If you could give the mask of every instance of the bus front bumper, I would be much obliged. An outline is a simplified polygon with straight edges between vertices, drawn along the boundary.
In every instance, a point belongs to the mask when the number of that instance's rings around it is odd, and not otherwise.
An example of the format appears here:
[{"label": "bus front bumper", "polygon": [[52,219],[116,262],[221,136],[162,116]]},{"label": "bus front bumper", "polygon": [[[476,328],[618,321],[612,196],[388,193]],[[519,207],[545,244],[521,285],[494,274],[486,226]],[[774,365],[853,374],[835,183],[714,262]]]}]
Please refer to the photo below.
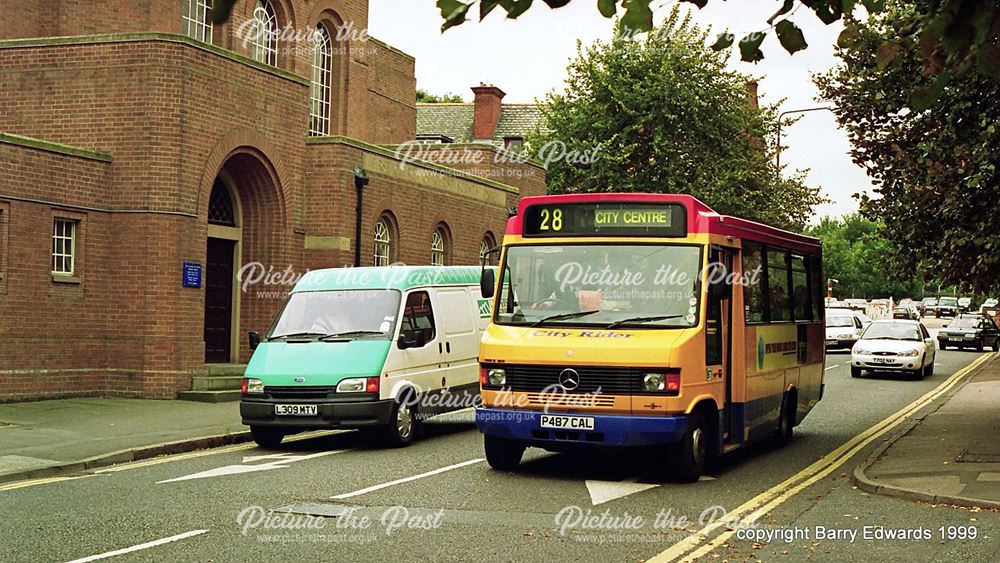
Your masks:
[{"label": "bus front bumper", "polygon": [[541,418],[549,413],[534,411],[522,411],[480,408],[476,412],[476,423],[479,430],[486,435],[518,441],[526,445],[545,448],[575,445],[583,446],[632,447],[661,445],[679,442],[687,429],[687,416],[645,416],[551,413],[551,415],[590,418],[594,419],[593,430],[542,428]]}]

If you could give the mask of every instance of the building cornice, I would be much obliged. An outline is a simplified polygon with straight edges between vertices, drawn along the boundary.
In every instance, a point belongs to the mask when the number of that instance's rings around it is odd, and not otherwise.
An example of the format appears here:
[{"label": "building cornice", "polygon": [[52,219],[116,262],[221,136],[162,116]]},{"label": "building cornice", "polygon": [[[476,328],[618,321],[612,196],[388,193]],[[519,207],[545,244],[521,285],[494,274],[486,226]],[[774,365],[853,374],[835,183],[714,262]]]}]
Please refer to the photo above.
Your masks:
[{"label": "building cornice", "polygon": [[85,149],[23,136],[0,132],[0,143],[25,147],[60,154],[92,160],[103,162],[112,162],[112,156],[110,153]]}]

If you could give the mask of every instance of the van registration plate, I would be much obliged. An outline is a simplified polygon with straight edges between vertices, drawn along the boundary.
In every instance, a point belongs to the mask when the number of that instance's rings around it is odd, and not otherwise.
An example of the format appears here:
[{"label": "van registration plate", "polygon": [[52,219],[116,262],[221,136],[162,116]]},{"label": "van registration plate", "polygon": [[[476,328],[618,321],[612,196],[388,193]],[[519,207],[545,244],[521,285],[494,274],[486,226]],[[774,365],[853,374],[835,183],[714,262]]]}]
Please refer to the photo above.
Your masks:
[{"label": "van registration plate", "polygon": [[318,415],[318,405],[295,405],[279,404],[275,406],[275,415],[306,416],[314,416]]},{"label": "van registration plate", "polygon": [[542,428],[564,429],[595,430],[595,419],[591,417],[576,417],[564,416],[542,415],[540,424]]}]

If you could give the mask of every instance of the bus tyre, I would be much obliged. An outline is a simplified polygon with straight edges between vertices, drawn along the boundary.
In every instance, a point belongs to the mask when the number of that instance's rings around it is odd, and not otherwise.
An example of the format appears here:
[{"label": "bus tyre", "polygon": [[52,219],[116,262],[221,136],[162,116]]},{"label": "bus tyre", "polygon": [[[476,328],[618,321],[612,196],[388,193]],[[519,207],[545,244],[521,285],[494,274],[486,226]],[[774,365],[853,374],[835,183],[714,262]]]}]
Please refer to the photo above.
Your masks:
[{"label": "bus tyre", "polygon": [[854,378],[860,378],[862,375],[862,369],[859,367],[855,366],[851,366],[850,371],[851,369],[851,376]]},{"label": "bus tyre", "polygon": [[280,445],[285,435],[284,431],[278,428],[255,426],[251,426],[250,429],[252,439],[258,446],[271,449],[276,448]]},{"label": "bus tyre", "polygon": [[518,466],[525,450],[525,446],[511,440],[488,435],[484,435],[484,446],[486,458],[490,466],[497,470],[512,470]]},{"label": "bus tyre", "polygon": [[690,417],[688,427],[680,443],[675,446],[674,458],[675,462],[674,473],[677,479],[682,482],[696,482],[705,471],[710,457],[712,436],[703,411],[697,410]]},{"label": "bus tyre", "polygon": [[416,401],[411,400],[411,394],[407,393],[400,396],[393,404],[389,424],[383,427],[381,433],[381,440],[387,447],[404,447],[409,445],[413,442],[420,427],[416,409]]},{"label": "bus tyre", "polygon": [[778,424],[778,428],[775,437],[775,441],[778,446],[785,446],[791,442],[793,437],[793,431],[797,406],[797,399],[794,394],[789,393],[783,405]]}]

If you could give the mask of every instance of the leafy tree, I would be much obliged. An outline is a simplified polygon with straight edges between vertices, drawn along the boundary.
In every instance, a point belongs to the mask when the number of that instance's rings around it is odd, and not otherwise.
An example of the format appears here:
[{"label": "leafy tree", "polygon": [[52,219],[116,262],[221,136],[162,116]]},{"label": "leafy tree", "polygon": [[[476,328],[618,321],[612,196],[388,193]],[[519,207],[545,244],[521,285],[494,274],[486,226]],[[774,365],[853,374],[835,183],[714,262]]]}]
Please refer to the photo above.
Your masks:
[{"label": "leafy tree", "polygon": [[922,297],[922,284],[918,275],[916,264],[898,265],[890,264],[885,258],[898,252],[892,242],[883,235],[884,226],[865,218],[857,212],[841,218],[824,217],[819,224],[808,229],[807,233],[823,240],[824,270],[826,277],[839,280],[834,287],[834,295],[840,297],[886,298],[892,296],[898,300],[904,297]]},{"label": "leafy tree", "polygon": [[[1000,77],[1000,3],[995,0],[926,0],[926,9],[913,17],[896,22],[897,36],[885,39],[872,46],[881,51],[884,60],[891,61],[900,49],[919,44],[921,58],[930,73],[940,75],[943,83],[954,75],[962,75],[972,66],[994,77]],[[765,58],[760,47],[767,35],[773,32],[785,50],[792,54],[808,47],[803,31],[789,18],[802,6],[828,25],[844,19],[846,26],[838,41],[838,46],[868,48],[860,43],[860,27],[854,18],[856,6],[863,5],[869,14],[881,14],[886,8],[885,0],[782,0],[779,9],[762,24],[760,29],[741,37],[738,46],[743,61],[756,62]],[[443,19],[442,31],[465,22],[471,9],[478,4],[479,20],[485,18],[499,6],[511,18],[519,17],[535,4],[532,0],[436,0]],[[644,32],[653,29],[652,0],[597,0],[597,9],[607,18],[616,17],[622,8],[621,24],[632,32]],[[936,89],[913,91],[914,101],[921,105],[928,105],[936,99]],[[737,38],[727,31],[718,36],[713,46],[716,50],[729,49]],[[571,0],[542,0],[551,8],[562,8]],[[700,8],[708,5],[708,0],[683,0]]]},{"label": "leafy tree", "polygon": [[[928,278],[935,276],[946,285],[958,284],[982,292],[998,286],[1000,274],[1000,230],[996,229],[997,203],[1000,199],[1000,128],[999,81],[974,69],[941,83],[941,76],[928,73],[920,45],[901,42],[893,57],[896,64],[888,64],[882,46],[898,37],[898,22],[926,17],[931,2],[894,2],[885,14],[857,26],[858,40],[854,48],[838,48],[841,65],[816,80],[824,96],[835,102],[838,121],[848,132],[853,146],[852,159],[873,178],[877,197],[861,196],[862,213],[885,224],[884,234],[899,250],[879,258],[893,261],[899,266],[917,264]],[[910,88],[939,90],[940,102],[922,110],[915,109],[906,93]]]},{"label": "leafy tree", "polygon": [[[675,9],[658,32],[640,39],[618,35],[609,43],[600,42],[580,52],[569,68],[566,92],[549,95],[543,107],[544,126],[528,140],[533,152],[550,162],[547,178],[550,192],[661,192],[693,194],[721,213],[736,215],[787,228],[801,229],[812,214],[812,206],[822,202],[818,189],[804,187],[801,174],[782,179],[774,165],[774,139],[778,121],[774,105],[758,108],[749,102],[746,86],[750,77],[725,69],[725,55],[712,51],[705,43],[705,34]],[[560,149],[564,158],[550,159]]]},{"label": "leafy tree", "polygon": [[416,94],[416,101],[419,103],[460,103],[464,101],[459,94],[446,93],[442,95],[434,95],[422,89],[417,89]]}]

